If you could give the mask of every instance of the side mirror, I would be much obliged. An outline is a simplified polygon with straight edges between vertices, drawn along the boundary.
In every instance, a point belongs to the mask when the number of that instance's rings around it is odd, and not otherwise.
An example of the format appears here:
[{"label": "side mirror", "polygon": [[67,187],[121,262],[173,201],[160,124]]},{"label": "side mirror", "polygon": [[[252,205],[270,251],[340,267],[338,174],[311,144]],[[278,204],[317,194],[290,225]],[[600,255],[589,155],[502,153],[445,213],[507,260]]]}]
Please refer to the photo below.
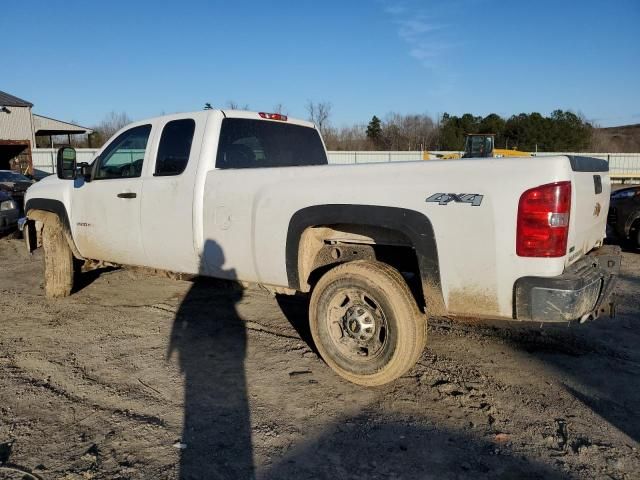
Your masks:
[{"label": "side mirror", "polygon": [[76,178],[76,150],[72,147],[62,147],[58,150],[57,157],[57,177],[64,180],[72,180]]}]

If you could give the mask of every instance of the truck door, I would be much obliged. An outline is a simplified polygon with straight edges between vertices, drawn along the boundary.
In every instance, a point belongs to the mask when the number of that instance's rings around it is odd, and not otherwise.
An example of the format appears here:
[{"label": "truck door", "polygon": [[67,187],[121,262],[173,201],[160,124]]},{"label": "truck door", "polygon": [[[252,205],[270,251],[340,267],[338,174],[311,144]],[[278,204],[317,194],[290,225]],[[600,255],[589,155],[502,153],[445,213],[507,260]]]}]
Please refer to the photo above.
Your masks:
[{"label": "truck door", "polygon": [[151,151],[156,152],[143,181],[141,211],[142,238],[148,266],[165,270],[188,273],[197,273],[199,269],[199,257],[196,253],[193,235],[193,214],[200,141],[193,139],[201,139],[205,121],[196,122],[194,118],[180,118],[166,121],[158,126],[159,135],[154,136],[154,147]]},{"label": "truck door", "polygon": [[148,155],[147,147],[152,129],[151,124],[134,126],[123,132],[106,147],[95,161],[91,181],[87,182],[79,179],[74,186],[71,207],[71,226],[76,244],[81,254],[87,258],[126,264],[140,264],[144,258],[140,227],[140,195],[142,188],[141,174]]}]

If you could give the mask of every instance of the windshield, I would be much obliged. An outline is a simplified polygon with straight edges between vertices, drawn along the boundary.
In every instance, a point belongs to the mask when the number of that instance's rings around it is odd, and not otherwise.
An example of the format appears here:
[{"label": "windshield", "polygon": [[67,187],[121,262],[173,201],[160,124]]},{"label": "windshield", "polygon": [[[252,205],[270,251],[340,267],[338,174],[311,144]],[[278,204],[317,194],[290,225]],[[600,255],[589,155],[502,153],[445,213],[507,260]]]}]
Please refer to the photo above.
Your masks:
[{"label": "windshield", "polygon": [[29,178],[23,175],[16,172],[6,171],[0,171],[0,182],[32,182]]}]

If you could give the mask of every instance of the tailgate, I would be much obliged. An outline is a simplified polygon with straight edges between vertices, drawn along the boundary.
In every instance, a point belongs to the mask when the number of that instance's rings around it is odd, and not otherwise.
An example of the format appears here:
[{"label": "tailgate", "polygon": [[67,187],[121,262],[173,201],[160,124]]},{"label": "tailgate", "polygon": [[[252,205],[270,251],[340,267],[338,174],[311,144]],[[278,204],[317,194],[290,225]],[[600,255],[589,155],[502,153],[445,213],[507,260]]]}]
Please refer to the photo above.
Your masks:
[{"label": "tailgate", "polygon": [[606,221],[609,204],[610,190],[611,189],[607,161],[592,157],[568,156],[572,171],[572,191],[571,226],[568,247],[567,265],[573,263],[594,248],[601,245],[605,236],[606,228]]}]

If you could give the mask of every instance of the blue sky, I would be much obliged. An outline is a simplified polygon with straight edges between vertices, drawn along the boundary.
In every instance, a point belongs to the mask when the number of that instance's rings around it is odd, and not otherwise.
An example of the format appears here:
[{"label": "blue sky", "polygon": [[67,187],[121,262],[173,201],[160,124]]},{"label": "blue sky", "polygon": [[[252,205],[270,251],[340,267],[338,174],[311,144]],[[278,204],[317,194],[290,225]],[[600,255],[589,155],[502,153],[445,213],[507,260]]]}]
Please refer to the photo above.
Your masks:
[{"label": "blue sky", "polygon": [[481,116],[493,112],[506,116],[516,113],[536,111],[546,114],[557,108],[571,109],[604,126],[640,123],[640,0],[579,1],[525,1],[471,0],[433,1],[390,0],[258,1],[48,1],[6,0],[0,18],[0,57],[2,61],[0,89],[34,102],[34,112],[90,126],[98,123],[109,111],[126,111],[134,120],[169,112],[200,110],[206,101],[221,107],[231,100],[255,110],[270,110],[280,102],[291,116],[306,117],[306,101],[330,101],[334,126],[366,122],[375,114],[382,116],[389,112],[441,114],[470,112]]}]

